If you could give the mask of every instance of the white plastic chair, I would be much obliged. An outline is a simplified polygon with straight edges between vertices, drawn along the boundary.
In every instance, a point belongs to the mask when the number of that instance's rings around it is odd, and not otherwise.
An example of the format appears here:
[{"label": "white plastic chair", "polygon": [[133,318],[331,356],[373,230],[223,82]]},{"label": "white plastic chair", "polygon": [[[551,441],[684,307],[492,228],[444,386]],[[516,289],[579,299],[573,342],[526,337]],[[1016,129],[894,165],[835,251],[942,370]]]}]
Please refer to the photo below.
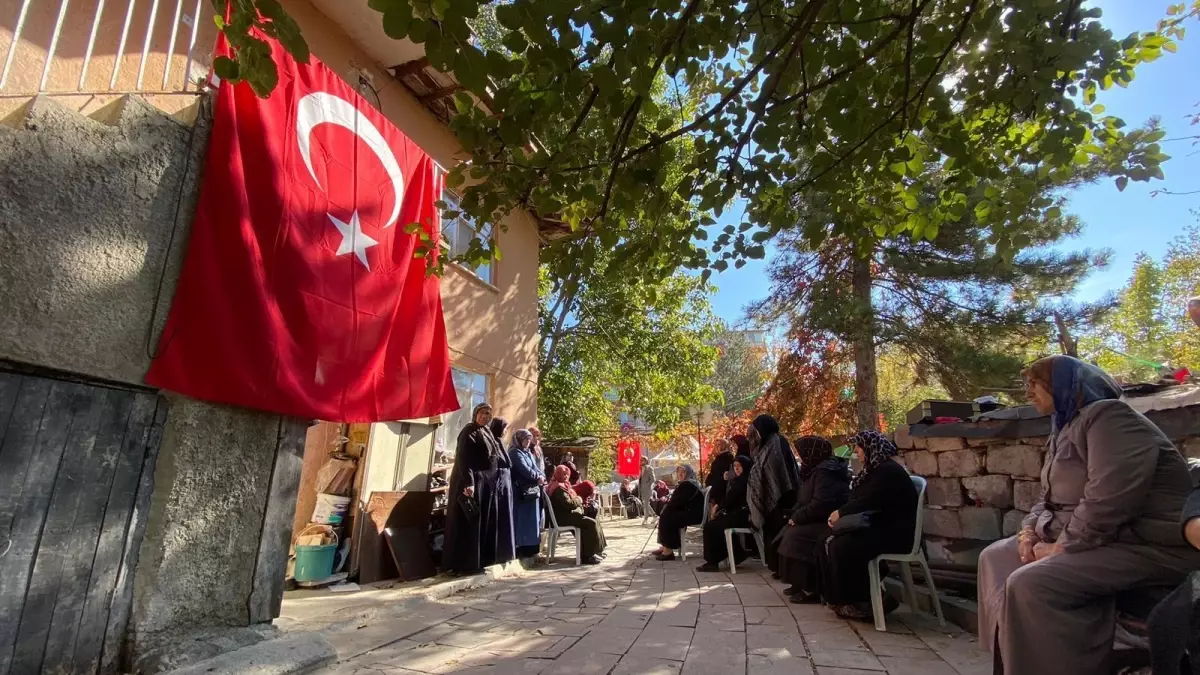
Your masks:
[{"label": "white plastic chair", "polygon": [[761,560],[765,562],[765,546],[764,539],[761,532],[752,528],[726,528],[724,532],[730,574],[736,574],[733,546],[733,534],[747,534],[753,536]]},{"label": "white plastic chair", "polygon": [[547,526],[542,535],[546,538],[547,558],[547,563],[553,563],[555,551],[559,536],[563,534],[570,534],[574,537],[576,549],[575,554],[575,565],[581,565],[581,540],[579,528],[572,526],[559,526],[549,499],[549,495],[544,486],[542,490],[547,518]]},{"label": "white plastic chair", "polygon": [[869,565],[869,572],[872,607],[876,631],[886,632],[885,614],[883,607],[879,562],[886,561],[900,563],[900,572],[904,587],[905,600],[911,611],[916,611],[916,601],[915,587],[910,564],[915,563],[921,565],[934,609],[940,626],[945,626],[945,621],[936,589],[927,560],[922,551],[922,537],[923,507],[925,499],[927,482],[925,478],[918,476],[909,476],[918,492],[915,533],[912,551],[906,554],[884,554],[876,557]]},{"label": "white plastic chair", "polygon": [[[704,496],[703,505],[703,514],[701,523],[697,527],[703,528],[708,521],[710,508],[710,501],[711,487],[703,487],[702,492]],[[680,529],[680,541],[679,558],[682,562],[686,562],[686,549],[687,543],[685,538],[687,526]]]}]

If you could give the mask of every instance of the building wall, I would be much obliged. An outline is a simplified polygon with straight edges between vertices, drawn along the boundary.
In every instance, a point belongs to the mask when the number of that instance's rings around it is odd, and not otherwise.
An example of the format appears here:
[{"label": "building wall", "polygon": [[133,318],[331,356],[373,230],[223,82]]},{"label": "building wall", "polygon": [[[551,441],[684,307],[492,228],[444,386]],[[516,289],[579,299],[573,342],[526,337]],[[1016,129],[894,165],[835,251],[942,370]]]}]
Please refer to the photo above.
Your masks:
[{"label": "building wall", "polygon": [[[5,99],[5,125],[0,125],[0,335],[0,358],[98,379],[141,385],[168,309],[188,235],[208,128],[206,117],[195,115],[197,98],[193,95],[152,99],[152,106],[135,97],[101,96]],[[280,493],[278,464],[285,421],[278,416],[173,397],[157,466],[150,517],[136,570],[130,644],[135,659],[202,629],[242,626],[271,617],[260,610],[262,561],[271,558],[263,544],[263,521],[274,522],[268,493]],[[465,271],[453,269],[443,278],[443,300],[452,356],[457,365],[489,375],[496,409],[521,427],[532,423],[536,414],[537,237],[534,222],[523,213],[508,218],[498,240],[505,257],[495,264],[494,285],[484,284]],[[384,114],[443,165],[452,164],[457,147],[451,135],[399,85],[375,68]],[[317,55],[342,75],[369,62],[344,35],[306,2],[288,2]],[[57,51],[62,59],[81,58],[69,31]],[[21,61],[13,69],[24,78],[41,66]],[[55,68],[51,80],[68,87],[73,76]],[[40,38],[20,47],[17,55],[37,53]],[[71,16],[67,24],[86,33],[91,23]],[[165,39],[153,43],[152,56],[165,45]],[[211,25],[206,2],[200,18]],[[160,12],[172,13],[173,7],[161,2]],[[40,13],[49,2],[32,5]]]}]

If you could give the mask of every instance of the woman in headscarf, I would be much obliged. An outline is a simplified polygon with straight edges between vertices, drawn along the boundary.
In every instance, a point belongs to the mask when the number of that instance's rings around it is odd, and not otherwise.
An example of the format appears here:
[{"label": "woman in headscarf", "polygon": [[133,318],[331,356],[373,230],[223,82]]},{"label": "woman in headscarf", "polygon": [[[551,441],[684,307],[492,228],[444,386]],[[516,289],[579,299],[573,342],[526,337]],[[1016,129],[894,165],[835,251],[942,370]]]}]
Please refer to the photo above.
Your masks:
[{"label": "woman in headscarf", "polygon": [[530,431],[522,429],[514,432],[512,445],[509,450],[509,455],[512,462],[512,478],[514,490],[514,523],[516,551],[519,558],[526,558],[536,556],[540,545],[540,535],[542,528],[542,486],[545,482],[541,463],[532,446],[534,436]]},{"label": "woman in headscarf", "polygon": [[658,536],[659,550],[654,554],[659,561],[675,560],[674,550],[679,548],[682,542],[680,532],[686,526],[699,524],[703,520],[704,492],[691,465],[681,465],[676,468],[675,476],[678,484],[659,515]]},{"label": "woman in headscarf", "polygon": [[559,465],[555,469],[552,479],[547,486],[547,491],[556,521],[559,526],[574,526],[580,529],[580,553],[583,564],[599,564],[606,547],[606,541],[600,523],[592,518],[585,516],[582,501],[572,488],[570,482],[570,469],[565,465]]},{"label": "woman in headscarf", "polygon": [[[735,458],[731,471],[731,476],[725,496],[721,503],[717,505],[716,514],[705,524],[703,532],[703,555],[706,562],[698,567],[696,571],[711,572],[719,571],[719,564],[727,558],[728,554],[724,533],[728,528],[745,528],[749,526],[749,509],[747,505],[748,482],[753,463],[749,457],[743,455]],[[741,564],[746,555],[741,545],[739,537],[733,537],[733,555],[735,564]]]},{"label": "woman in headscarf", "polygon": [[652,490],[651,506],[656,515],[661,515],[663,509],[670,499],[671,491],[664,480],[659,480],[654,483]]},{"label": "woman in headscarf", "polygon": [[583,502],[585,515],[592,518],[596,518],[599,513],[599,507],[596,502],[596,488],[595,483],[589,480],[584,480],[573,485],[573,489],[576,494]]},{"label": "woman in headscarf", "polygon": [[472,421],[463,427],[458,436],[455,457],[448,490],[449,500],[441,565],[445,571],[455,573],[471,573],[495,562],[498,533],[496,474],[504,452],[489,428],[492,418],[492,407],[484,402],[473,410]]},{"label": "woman in headscarf", "polygon": [[[509,425],[505,419],[494,416],[489,425],[489,429],[496,440],[500,452],[496,459],[495,466],[491,481],[495,495],[494,528],[496,535],[494,541],[489,540],[484,543],[484,555],[485,565],[505,562],[516,559],[515,527],[513,514],[515,503],[511,471],[512,463],[503,441],[505,433]],[[494,557],[487,554],[488,550],[494,550]],[[489,524],[484,526],[489,532],[492,528]]]},{"label": "woman in headscarf", "polygon": [[1185,543],[1178,519],[1192,485],[1185,461],[1166,436],[1148,419],[1120,400],[1121,388],[1099,368],[1065,355],[1037,360],[1025,373],[1027,394],[1035,409],[1052,417],[1049,450],[1041,474],[1043,495],[1023,522],[1020,533],[985,548],[979,563],[979,634],[983,647],[994,652],[999,672],[1021,675],[1108,673],[1112,658],[1116,595],[1121,591],[1180,583],[1190,570],[1200,568],[1200,554]]},{"label": "woman in headscarf", "polygon": [[735,456],[731,451],[733,447],[729,440],[722,438],[716,442],[716,453],[710,463],[709,470],[705,480],[704,485],[710,489],[709,501],[714,511],[725,498],[727,487],[727,483],[730,478],[728,474],[735,462]]},{"label": "woman in headscarf", "polygon": [[734,447],[734,455],[751,457],[751,449],[749,441],[746,435],[740,434],[736,434],[730,439]]},{"label": "woman in headscarf", "polygon": [[801,485],[796,508],[791,512],[778,549],[781,579],[792,585],[784,591],[794,603],[820,602],[818,551],[828,537],[830,530],[827,521],[830,514],[844,505],[849,497],[850,470],[845,459],[834,456],[832,444],[827,439],[817,436],[806,436],[796,440],[796,450],[801,461],[800,470]]},{"label": "woman in headscarf", "polygon": [[633,519],[642,517],[643,513],[643,505],[641,500],[636,495],[636,486],[632,480],[622,479],[620,483],[618,495],[621,503],[625,509],[627,519]]},{"label": "woman in headscarf", "polygon": [[[827,525],[833,529],[824,546],[819,548],[822,597],[841,618],[861,620],[871,617],[868,564],[878,555],[886,553],[903,553],[911,551],[914,541],[918,493],[905,468],[894,460],[897,450],[892,442],[877,431],[861,431],[848,439],[848,443],[854,450],[863,468],[851,478],[849,502],[828,515]],[[885,599],[885,611],[896,608],[888,595]]]},{"label": "woman in headscarf", "polygon": [[778,579],[778,537],[786,523],[787,515],[794,506],[800,483],[799,470],[787,440],[779,432],[779,425],[771,415],[760,415],[749,426],[747,435],[754,464],[749,481],[748,502],[752,526],[762,533],[767,550],[765,563]]}]

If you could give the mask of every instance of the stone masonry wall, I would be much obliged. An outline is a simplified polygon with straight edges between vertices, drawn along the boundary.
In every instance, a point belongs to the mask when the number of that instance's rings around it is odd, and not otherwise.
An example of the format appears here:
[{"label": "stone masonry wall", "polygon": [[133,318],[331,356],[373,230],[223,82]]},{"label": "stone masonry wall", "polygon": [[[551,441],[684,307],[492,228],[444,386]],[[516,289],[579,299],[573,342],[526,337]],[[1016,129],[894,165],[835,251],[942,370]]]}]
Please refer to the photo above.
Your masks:
[{"label": "stone masonry wall", "polygon": [[989,543],[1017,532],[1024,516],[1040,497],[1040,472],[1048,438],[1044,437],[1018,439],[987,438],[981,439],[912,437],[908,433],[908,427],[901,427],[895,436],[904,462],[912,473],[925,477],[928,482],[923,527],[928,555],[931,559],[949,563],[974,564],[980,551]]},{"label": "stone masonry wall", "polygon": [[[1024,517],[1041,497],[1040,475],[1049,437],[1001,438],[918,437],[910,435],[908,426],[900,426],[894,436],[902,461],[912,474],[923,476],[928,481],[923,526],[927,554],[932,561],[968,565],[976,565],[979,554],[986,545],[1017,532]],[[1186,457],[1200,458],[1200,435],[1171,439]]]}]

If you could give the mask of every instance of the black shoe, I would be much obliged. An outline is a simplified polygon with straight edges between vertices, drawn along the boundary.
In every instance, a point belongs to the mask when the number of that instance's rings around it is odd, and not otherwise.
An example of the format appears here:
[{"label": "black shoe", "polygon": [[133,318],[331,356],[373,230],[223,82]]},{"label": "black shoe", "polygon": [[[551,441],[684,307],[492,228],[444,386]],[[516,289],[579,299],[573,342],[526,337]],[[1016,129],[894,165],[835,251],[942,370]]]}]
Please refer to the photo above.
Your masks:
[{"label": "black shoe", "polygon": [[669,554],[659,554],[655,556],[656,560],[661,561],[672,561],[676,559],[675,553]]},{"label": "black shoe", "polygon": [[586,565],[597,565],[602,562],[599,556],[592,556],[582,561]]},{"label": "black shoe", "polygon": [[800,591],[790,597],[790,602],[794,604],[816,604],[820,603],[820,596],[815,593],[808,593],[804,591]]},{"label": "black shoe", "polygon": [[716,572],[720,571],[719,565],[705,562],[707,563],[700,565],[696,568],[696,572]]},{"label": "black shoe", "polygon": [[784,588],[783,593],[789,596],[804,592],[802,591],[804,590],[794,585]]},{"label": "black shoe", "polygon": [[780,580],[781,578],[780,574],[777,572],[773,572],[771,576],[772,576],[772,578],[776,580]]}]

